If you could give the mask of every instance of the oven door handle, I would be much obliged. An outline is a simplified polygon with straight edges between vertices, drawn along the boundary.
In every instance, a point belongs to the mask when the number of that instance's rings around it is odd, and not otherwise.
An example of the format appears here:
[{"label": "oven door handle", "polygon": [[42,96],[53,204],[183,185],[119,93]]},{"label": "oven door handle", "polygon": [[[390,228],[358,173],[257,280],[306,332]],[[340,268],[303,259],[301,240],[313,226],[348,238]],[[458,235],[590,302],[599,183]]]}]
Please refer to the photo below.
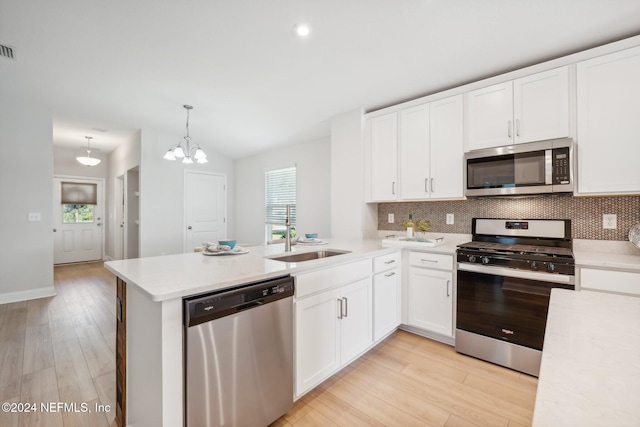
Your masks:
[{"label": "oven door handle", "polygon": [[518,270],[507,268],[464,263],[459,262],[457,268],[458,270],[481,273],[499,276],[509,277],[533,280],[556,283],[575,285],[575,277],[572,275],[565,275],[550,273],[539,272],[524,270]]}]

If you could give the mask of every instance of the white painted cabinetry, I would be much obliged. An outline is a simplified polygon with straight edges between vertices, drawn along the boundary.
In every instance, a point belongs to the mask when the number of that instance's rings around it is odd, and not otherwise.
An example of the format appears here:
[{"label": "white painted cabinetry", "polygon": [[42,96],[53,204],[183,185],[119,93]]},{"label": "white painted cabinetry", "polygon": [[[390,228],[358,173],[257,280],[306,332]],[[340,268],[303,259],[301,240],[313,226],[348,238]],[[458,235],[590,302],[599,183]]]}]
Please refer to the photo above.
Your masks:
[{"label": "white painted cabinetry", "polygon": [[580,290],[592,290],[606,292],[629,294],[629,295],[640,296],[640,272],[636,271],[613,270],[581,267],[579,271]]},{"label": "white painted cabinetry", "polygon": [[301,396],[371,346],[372,342],[372,262],[370,258],[352,263],[300,275],[296,277],[295,324],[295,348],[296,396]]},{"label": "white painted cabinetry", "polygon": [[371,201],[392,201],[398,199],[398,117],[396,112],[371,119],[370,124],[371,177]]},{"label": "white painted cabinetry", "polygon": [[454,305],[453,290],[454,286],[453,279],[453,256],[412,251],[409,254],[408,293],[408,307],[407,324],[424,330],[450,337],[453,336],[453,311]]},{"label": "white painted cabinetry", "polygon": [[570,123],[569,108],[569,76],[568,67],[562,67],[472,91],[466,94],[466,107],[467,151],[473,150],[569,136]]},{"label": "white painted cabinetry", "polygon": [[583,195],[598,194],[640,194],[640,119],[638,113],[640,109],[640,47],[636,47],[577,63],[577,99],[578,193]]},{"label": "white painted cabinetry", "polygon": [[373,297],[373,312],[374,316],[373,323],[373,336],[374,342],[378,341],[396,329],[401,322],[401,252],[396,252],[391,254],[374,258]]},{"label": "white painted cabinetry", "polygon": [[399,112],[373,118],[370,122],[371,180],[371,201],[446,199],[463,198],[463,95],[458,95],[403,110]]}]

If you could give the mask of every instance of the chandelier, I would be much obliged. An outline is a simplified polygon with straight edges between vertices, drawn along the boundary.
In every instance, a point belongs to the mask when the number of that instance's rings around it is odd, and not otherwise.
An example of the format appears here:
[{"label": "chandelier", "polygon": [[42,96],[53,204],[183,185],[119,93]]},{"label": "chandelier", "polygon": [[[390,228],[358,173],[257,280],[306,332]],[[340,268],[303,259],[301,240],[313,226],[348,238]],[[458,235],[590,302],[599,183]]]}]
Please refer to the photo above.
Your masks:
[{"label": "chandelier", "polygon": [[90,166],[94,166],[100,163],[102,161],[101,160],[97,158],[91,157],[91,153],[92,151],[90,147],[90,140],[93,138],[90,136],[84,136],[87,140],[87,145],[86,149],[87,155],[83,157],[82,156],[78,157],[76,157],[76,160],[83,165],[90,167]]},{"label": "chandelier", "polygon": [[182,163],[190,164],[194,162],[194,158],[197,163],[207,163],[206,155],[198,144],[192,144],[189,134],[189,111],[194,108],[190,105],[182,105],[187,110],[186,131],[186,136],[183,137],[185,141],[181,141],[177,144],[172,145],[165,155],[163,157],[168,160],[175,160],[178,158],[182,158]]}]

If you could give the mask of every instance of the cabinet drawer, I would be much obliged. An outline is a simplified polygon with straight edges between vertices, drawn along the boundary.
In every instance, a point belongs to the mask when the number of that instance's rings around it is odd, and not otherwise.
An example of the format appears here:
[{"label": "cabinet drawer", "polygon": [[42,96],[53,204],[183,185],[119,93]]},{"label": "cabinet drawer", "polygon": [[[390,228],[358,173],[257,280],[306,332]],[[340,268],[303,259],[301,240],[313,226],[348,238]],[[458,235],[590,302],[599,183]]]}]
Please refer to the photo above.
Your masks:
[{"label": "cabinet drawer", "polygon": [[399,266],[401,262],[401,252],[397,252],[373,258],[373,269],[374,273],[385,271]]},{"label": "cabinet drawer", "polygon": [[372,264],[371,258],[362,260],[308,273],[305,273],[295,276],[296,283],[295,294],[296,298],[300,298],[317,292],[341,286],[371,276]]},{"label": "cabinet drawer", "polygon": [[623,293],[638,296],[640,296],[640,273],[625,271],[602,270],[598,269],[580,268],[580,285],[582,290],[595,290],[609,292]]},{"label": "cabinet drawer", "polygon": [[409,254],[409,263],[411,266],[422,267],[445,270],[453,270],[453,255],[437,254],[411,251]]}]

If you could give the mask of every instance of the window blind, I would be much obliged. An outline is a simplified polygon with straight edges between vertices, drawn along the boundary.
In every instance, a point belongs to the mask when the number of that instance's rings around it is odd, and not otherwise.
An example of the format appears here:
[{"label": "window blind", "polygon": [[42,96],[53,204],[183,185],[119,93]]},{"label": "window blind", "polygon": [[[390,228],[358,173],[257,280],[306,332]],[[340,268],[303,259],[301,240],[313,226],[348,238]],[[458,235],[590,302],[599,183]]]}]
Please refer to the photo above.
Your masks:
[{"label": "window blind", "polygon": [[97,205],[97,184],[89,183],[61,182],[61,204],[76,204]]},{"label": "window blind", "polygon": [[287,205],[291,206],[290,216],[291,215],[290,221],[292,225],[296,223],[296,166],[287,168],[268,171],[265,172],[265,224],[285,224],[286,210]]}]

